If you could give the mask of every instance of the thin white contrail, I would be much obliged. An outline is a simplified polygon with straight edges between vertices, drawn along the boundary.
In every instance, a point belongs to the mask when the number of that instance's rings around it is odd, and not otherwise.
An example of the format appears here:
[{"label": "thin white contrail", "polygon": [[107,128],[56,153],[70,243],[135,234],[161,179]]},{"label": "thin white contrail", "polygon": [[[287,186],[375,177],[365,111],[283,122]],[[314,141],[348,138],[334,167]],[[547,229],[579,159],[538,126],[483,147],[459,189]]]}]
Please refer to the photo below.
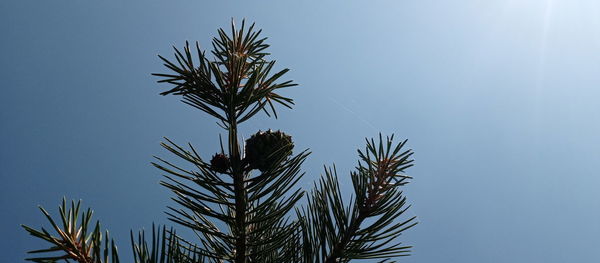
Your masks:
[{"label": "thin white contrail", "polygon": [[[545,74],[546,64],[549,33],[551,28],[552,18],[553,13],[554,9],[554,0],[546,0],[542,23],[542,32],[540,38],[540,43],[539,58],[537,68],[534,91],[533,106],[533,117],[534,129],[538,130],[538,133],[541,126],[542,104],[542,98],[544,91]],[[538,139],[537,135],[534,140]]]},{"label": "thin white contrail", "polygon": [[372,128],[376,130],[378,130],[373,124],[366,119],[362,117],[354,111],[340,102],[334,98],[333,97],[329,97],[329,99],[342,108],[354,115],[356,118],[370,126]]},{"label": "thin white contrail", "polygon": [[540,42],[540,51],[537,71],[536,90],[536,94],[537,96],[541,95],[542,90],[545,77],[545,73],[546,55],[548,43],[548,37],[552,21],[551,20],[553,14],[554,8],[554,0],[547,0],[544,12],[542,31]]}]

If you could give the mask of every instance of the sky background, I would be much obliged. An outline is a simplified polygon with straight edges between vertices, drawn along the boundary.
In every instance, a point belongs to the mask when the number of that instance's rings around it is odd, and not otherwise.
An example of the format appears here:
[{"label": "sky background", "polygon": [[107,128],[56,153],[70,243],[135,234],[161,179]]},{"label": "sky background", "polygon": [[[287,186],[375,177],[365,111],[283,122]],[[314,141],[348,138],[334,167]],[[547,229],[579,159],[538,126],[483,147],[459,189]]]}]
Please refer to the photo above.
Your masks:
[{"label": "sky background", "polygon": [[157,84],[150,73],[165,71],[156,54],[172,57],[171,45],[182,47],[186,40],[197,41],[207,48],[218,27],[228,27],[231,18],[255,21],[269,38],[270,50],[279,67],[292,69],[287,75],[301,86],[282,92],[296,99],[295,110],[281,110],[279,120],[260,117],[243,124],[241,132],[246,138],[260,129],[280,129],[292,135],[297,149],[310,148],[313,153],[303,166],[307,174],[301,184],[307,188],[322,174],[322,165],[336,164],[346,190],[349,186],[348,173],[357,163],[356,149],[364,147],[364,139],[381,133],[409,139],[408,145],[415,151],[416,166],[406,171],[415,178],[405,191],[413,206],[408,214],[417,215],[420,224],[401,237],[407,244],[414,245],[413,255],[400,262],[424,263],[443,262],[600,262],[600,123],[600,1],[576,0],[260,1],[61,1],[0,1],[0,75],[1,81],[0,106],[0,244],[3,262],[22,262],[26,251],[46,246],[28,235],[18,225],[49,226],[35,206],[42,205],[55,215],[61,198],[82,199],[116,238],[124,261],[131,258],[128,231],[151,227],[152,222],[172,225],[163,214],[172,194],[158,184],[161,173],[149,164],[153,155],[176,159],[158,146],[164,135],[180,143],[192,142],[207,158],[217,151],[219,129],[207,115],[179,102],[177,98],[157,95],[168,87]]}]

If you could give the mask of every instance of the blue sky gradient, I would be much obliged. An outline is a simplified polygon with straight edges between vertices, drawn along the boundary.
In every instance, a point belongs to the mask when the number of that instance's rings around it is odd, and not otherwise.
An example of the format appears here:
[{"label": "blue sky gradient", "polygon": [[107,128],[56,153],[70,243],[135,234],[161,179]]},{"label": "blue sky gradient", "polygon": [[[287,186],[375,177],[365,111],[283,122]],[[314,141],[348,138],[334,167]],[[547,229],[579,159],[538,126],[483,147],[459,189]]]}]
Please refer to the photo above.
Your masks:
[{"label": "blue sky gradient", "polygon": [[310,148],[313,153],[303,167],[307,174],[301,184],[308,189],[321,173],[323,165],[337,164],[345,188],[349,190],[348,172],[356,165],[356,149],[364,146],[364,138],[393,133],[415,150],[416,165],[407,172],[416,179],[405,189],[420,224],[406,233],[402,240],[415,246],[413,255],[401,261],[417,263],[450,262],[470,263],[491,262],[600,262],[600,222],[600,161],[600,2],[591,0],[331,1],[62,1],[0,1],[0,70],[2,89],[0,97],[0,204],[3,262],[22,262],[27,250],[42,248],[44,244],[27,235],[18,225],[48,226],[36,207],[39,203],[55,214],[61,197],[83,200],[117,239],[123,260],[130,259],[129,229],[151,228],[152,222],[172,225],[163,213],[172,195],[158,184],[161,173],[149,165],[153,155],[175,159],[158,146],[164,135],[180,143],[192,142],[206,157],[217,151],[220,130],[208,116],[179,102],[176,97],[162,97],[157,94],[168,87],[156,84],[150,73],[165,71],[156,54],[172,57],[171,45],[181,47],[186,40],[197,41],[207,48],[218,27],[227,27],[231,18],[253,20],[269,39],[270,49],[280,68],[291,68],[288,76],[301,85],[284,92],[298,103],[294,110],[282,110],[278,120],[261,116],[241,126],[245,138],[260,129],[280,129],[294,136],[297,149]]}]

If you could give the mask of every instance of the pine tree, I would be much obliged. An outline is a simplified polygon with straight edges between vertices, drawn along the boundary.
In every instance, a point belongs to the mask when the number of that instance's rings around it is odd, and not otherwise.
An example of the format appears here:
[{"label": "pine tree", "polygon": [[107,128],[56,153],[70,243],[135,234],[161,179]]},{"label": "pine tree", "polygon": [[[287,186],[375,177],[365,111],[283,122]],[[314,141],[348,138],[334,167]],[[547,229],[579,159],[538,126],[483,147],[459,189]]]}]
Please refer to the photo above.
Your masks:
[{"label": "pine tree", "polygon": [[[415,218],[403,216],[409,207],[400,188],[412,179],[403,172],[412,165],[412,150],[404,150],[406,142],[394,143],[393,135],[385,138],[380,134],[377,139],[367,139],[365,150],[358,150],[359,161],[356,168],[350,175],[354,192],[349,200],[342,195],[335,167],[327,168],[308,195],[296,185],[303,175],[299,168],[310,153],[306,149],[293,154],[294,144],[291,136],[281,131],[259,131],[244,142],[240,141],[239,126],[261,112],[277,118],[277,107],[293,108],[293,100],[278,93],[283,89],[297,85],[290,80],[282,80],[288,69],[274,72],[275,61],[269,60],[268,45],[253,24],[248,29],[243,21],[240,29],[232,22],[230,35],[220,28],[208,56],[197,43],[192,48],[187,41],[182,50],[175,48],[173,61],[159,56],[169,72],[156,74],[160,83],[166,83],[173,86],[160,94],[180,96],[183,102],[214,117],[227,134],[226,143],[221,139],[221,149],[209,159],[203,159],[191,144],[181,146],[166,138],[162,146],[177,157],[180,161],[174,162],[158,157],[152,164],[165,174],[161,184],[173,192],[176,205],[169,207],[167,213],[170,220],[196,233],[200,240],[185,240],[171,228],[161,227],[153,228],[151,237],[147,240],[145,233],[130,234],[135,263],[232,262],[289,262],[322,263],[347,262],[353,259],[378,259],[388,263],[394,258],[408,255],[411,247],[401,244],[397,238],[402,232],[416,224]],[[47,211],[40,208],[57,234],[53,235],[45,229],[38,230],[23,226],[31,235],[51,243],[49,248],[29,252],[43,256],[27,259],[36,262],[119,262],[117,248],[106,232],[104,236],[98,222],[91,228],[92,211],[80,212],[80,202],[71,202],[70,207],[64,199],[59,209],[61,224],[56,223]],[[182,168],[191,165],[192,169]]]}]

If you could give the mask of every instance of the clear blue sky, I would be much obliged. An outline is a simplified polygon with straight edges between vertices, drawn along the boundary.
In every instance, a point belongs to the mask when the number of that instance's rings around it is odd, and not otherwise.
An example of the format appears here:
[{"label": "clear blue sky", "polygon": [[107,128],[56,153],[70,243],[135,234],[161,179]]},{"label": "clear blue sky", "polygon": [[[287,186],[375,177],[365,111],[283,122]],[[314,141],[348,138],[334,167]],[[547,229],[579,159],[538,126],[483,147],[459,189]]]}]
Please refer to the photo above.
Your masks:
[{"label": "clear blue sky", "polygon": [[149,73],[164,71],[157,54],[171,56],[171,45],[182,46],[185,40],[197,41],[207,47],[217,28],[227,26],[232,17],[257,22],[272,46],[271,51],[279,66],[293,69],[288,75],[301,85],[285,93],[295,98],[298,106],[292,111],[283,110],[279,120],[259,118],[242,127],[245,138],[259,129],[281,129],[293,135],[298,148],[310,148],[313,152],[303,169],[308,173],[303,185],[307,186],[321,174],[322,165],[335,163],[344,178],[356,162],[356,147],[363,147],[363,137],[376,136],[379,131],[407,139],[415,152],[416,166],[408,171],[415,179],[405,190],[421,223],[402,237],[407,243],[415,246],[413,255],[402,262],[424,263],[443,262],[477,263],[486,262],[600,262],[600,102],[600,2],[594,0],[322,1],[49,1],[8,0],[0,2],[0,76],[1,80],[0,107],[0,231],[3,262],[21,262],[25,251],[42,246],[18,227],[23,223],[38,227],[46,223],[36,207],[39,203],[54,213],[62,196],[83,200],[117,239],[123,258],[130,258],[128,230],[151,227],[152,222],[169,224],[163,212],[171,194],[159,186],[160,172],[149,165],[153,155],[172,157],[158,146],[163,135],[181,143],[191,142],[207,156],[216,151],[219,130],[212,119],[170,97],[160,97],[157,92],[164,90]]}]

